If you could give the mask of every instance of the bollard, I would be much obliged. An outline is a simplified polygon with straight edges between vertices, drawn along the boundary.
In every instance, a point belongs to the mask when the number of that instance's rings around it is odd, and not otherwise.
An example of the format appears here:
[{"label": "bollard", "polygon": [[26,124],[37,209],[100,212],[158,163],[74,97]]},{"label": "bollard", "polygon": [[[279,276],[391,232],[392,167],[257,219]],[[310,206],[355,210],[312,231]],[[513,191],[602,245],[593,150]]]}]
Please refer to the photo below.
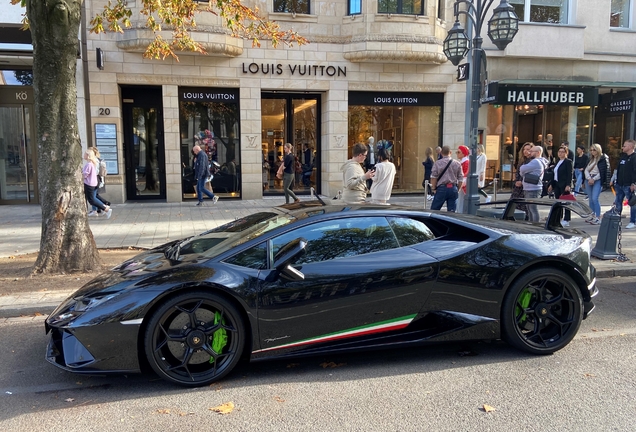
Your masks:
[{"label": "bollard", "polygon": [[498,180],[496,176],[494,179],[493,177],[493,187],[494,193],[493,191],[494,197],[494,201],[497,201],[497,184]]},{"label": "bollard", "polygon": [[620,215],[614,212],[612,207],[612,209],[604,213],[599,230],[596,245],[591,251],[591,255],[600,259],[615,259],[619,257],[619,253],[616,253],[616,249],[620,219]]},{"label": "bollard", "polygon": [[429,184],[429,180],[425,180],[424,185],[425,193],[424,206],[424,210],[426,210],[428,205],[428,198]]}]

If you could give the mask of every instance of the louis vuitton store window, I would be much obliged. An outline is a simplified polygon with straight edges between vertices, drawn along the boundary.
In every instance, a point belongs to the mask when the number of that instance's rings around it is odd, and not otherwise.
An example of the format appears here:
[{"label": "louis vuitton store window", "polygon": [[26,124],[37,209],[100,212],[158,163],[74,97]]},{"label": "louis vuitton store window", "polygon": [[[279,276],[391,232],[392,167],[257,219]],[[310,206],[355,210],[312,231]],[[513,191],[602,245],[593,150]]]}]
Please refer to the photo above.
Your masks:
[{"label": "louis vuitton store window", "polygon": [[179,87],[180,146],[182,177],[182,195],[184,199],[195,199],[196,195],[193,168],[193,156],[192,149],[194,145],[199,145],[206,153],[210,162],[215,162],[221,167],[210,182],[205,186],[221,197],[241,197],[241,173],[239,139],[240,135],[239,96],[239,89],[217,88],[201,88]]},{"label": "louis vuitton store window", "polygon": [[261,100],[262,140],[261,144],[262,154],[262,186],[264,195],[283,195],[283,181],[276,177],[276,173],[283,160],[284,154],[283,145],[289,142],[292,146],[292,152],[296,158],[295,170],[295,177],[292,187],[295,194],[309,194],[313,187],[320,194],[320,174],[321,168],[319,156],[321,152],[320,133],[321,118],[320,113],[321,100],[319,94],[299,93],[288,93],[262,92]]},{"label": "louis vuitton store window", "polygon": [[352,156],[351,149],[355,143],[369,144],[369,137],[373,137],[373,153],[379,148],[385,148],[396,168],[396,175],[393,187],[393,193],[421,193],[424,176],[423,164],[426,148],[430,147],[434,150],[438,146],[442,145],[442,127],[444,95],[440,93],[353,92],[349,92],[348,123],[348,158]]}]

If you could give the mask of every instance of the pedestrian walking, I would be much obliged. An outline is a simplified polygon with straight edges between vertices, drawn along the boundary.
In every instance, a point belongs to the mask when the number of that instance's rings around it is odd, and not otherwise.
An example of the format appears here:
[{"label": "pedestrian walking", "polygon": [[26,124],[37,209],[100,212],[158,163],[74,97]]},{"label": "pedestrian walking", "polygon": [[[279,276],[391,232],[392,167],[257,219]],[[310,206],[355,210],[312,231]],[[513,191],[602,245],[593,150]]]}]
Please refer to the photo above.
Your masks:
[{"label": "pedestrian walking", "polygon": [[425,160],[421,163],[424,167],[424,179],[421,185],[426,188],[426,182],[429,181],[428,187],[425,191],[427,201],[432,201],[433,195],[431,190],[430,179],[433,165],[435,161],[433,158],[433,149],[429,146],[425,151]]},{"label": "pedestrian walking", "polygon": [[[95,167],[96,163],[98,162],[93,151],[88,149],[84,154],[84,159],[86,162],[82,171],[85,197],[89,204],[102,211],[105,213],[107,219],[111,218],[112,212],[110,206],[106,205],[96,198],[98,182],[97,177],[97,171]],[[97,212],[91,211],[87,216],[96,216]]]},{"label": "pedestrian walking", "polygon": [[390,198],[396,172],[395,166],[389,159],[386,149],[382,148],[377,150],[378,162],[374,167],[375,175],[370,190],[372,198],[372,202],[378,204],[386,204]]},{"label": "pedestrian walking", "polygon": [[602,188],[603,179],[605,179],[607,174],[607,168],[608,170],[606,159],[603,154],[601,146],[595,143],[590,146],[590,156],[588,164],[585,169],[584,174],[587,183],[587,187],[589,202],[594,215],[585,221],[596,226],[601,223],[600,217],[601,213],[599,198]]},{"label": "pedestrian walking", "polygon": [[448,212],[455,212],[458,195],[458,188],[461,188],[464,181],[461,164],[457,161],[452,159],[451,154],[451,150],[449,146],[443,146],[441,153],[443,157],[434,163],[431,174],[431,186],[434,197],[431,206],[431,210],[441,210],[442,206],[446,203]]},{"label": "pedestrian walking", "polygon": [[576,181],[574,191],[577,196],[583,186],[583,189],[585,186],[583,181],[584,179],[584,172],[585,168],[589,162],[589,156],[585,152],[585,147],[582,145],[577,145],[576,150],[576,155],[573,168]]},{"label": "pedestrian walking", "polygon": [[196,190],[198,202],[197,202],[196,206],[200,206],[204,205],[203,200],[203,194],[207,195],[215,204],[218,200],[218,196],[206,189],[205,184],[210,175],[209,159],[205,151],[201,151],[200,145],[196,145],[192,148],[195,155],[194,172],[196,183]]},{"label": "pedestrian walking", "polygon": [[[469,160],[469,156],[470,152],[467,146],[463,145],[459,145],[457,152],[457,157],[460,162],[462,168],[462,172],[464,179],[468,178],[470,164]],[[465,181],[458,191],[458,199],[456,209],[457,213],[463,213],[463,207],[465,199],[466,193],[466,183]]]},{"label": "pedestrian walking", "polygon": [[487,163],[487,157],[484,152],[484,148],[483,144],[478,144],[477,149],[476,170],[478,177],[478,190],[479,194],[485,198],[487,203],[491,201],[490,196],[484,191],[485,185],[485,179]]},{"label": "pedestrian walking", "polygon": [[[635,152],[636,140],[629,139],[624,142],[617,169],[615,185],[616,198],[614,203],[616,211],[620,214],[622,213],[623,203],[626,198],[628,202],[636,190],[636,157]],[[630,223],[624,228],[631,229],[636,228],[636,206],[630,206]]]},{"label": "pedestrian walking", "polygon": [[284,166],[283,173],[283,186],[285,197],[286,203],[289,204],[289,199],[292,198],[295,203],[301,202],[291,189],[295,176],[295,157],[292,153],[292,147],[291,143],[286,143],[284,146],[284,151],[285,155],[283,161]]},{"label": "pedestrian walking", "polygon": [[[96,198],[104,204],[104,205],[111,206],[111,203],[100,195],[100,189],[105,189],[105,178],[107,174],[107,167],[105,161],[101,157],[101,155],[97,147],[89,147],[88,150],[93,152],[96,160],[95,169],[96,167],[98,185],[96,188]],[[94,206],[92,206],[92,211],[96,212],[98,217],[104,213],[101,210]]]}]

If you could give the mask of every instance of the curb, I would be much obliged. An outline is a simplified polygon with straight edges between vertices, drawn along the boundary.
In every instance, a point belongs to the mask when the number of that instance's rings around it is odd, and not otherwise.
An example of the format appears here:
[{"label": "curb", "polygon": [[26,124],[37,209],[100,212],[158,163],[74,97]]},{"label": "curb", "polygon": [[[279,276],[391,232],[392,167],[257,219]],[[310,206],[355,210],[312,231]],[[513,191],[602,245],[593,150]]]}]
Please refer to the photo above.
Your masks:
[{"label": "curb", "polygon": [[596,275],[597,279],[601,279],[617,277],[627,277],[636,276],[636,268],[624,268],[622,269],[618,268],[614,269],[597,270]]},{"label": "curb", "polygon": [[62,301],[54,304],[49,303],[47,304],[30,306],[20,307],[12,307],[0,308],[0,319],[7,318],[11,318],[25,316],[35,316],[36,314],[40,314],[46,317],[52,313]]}]

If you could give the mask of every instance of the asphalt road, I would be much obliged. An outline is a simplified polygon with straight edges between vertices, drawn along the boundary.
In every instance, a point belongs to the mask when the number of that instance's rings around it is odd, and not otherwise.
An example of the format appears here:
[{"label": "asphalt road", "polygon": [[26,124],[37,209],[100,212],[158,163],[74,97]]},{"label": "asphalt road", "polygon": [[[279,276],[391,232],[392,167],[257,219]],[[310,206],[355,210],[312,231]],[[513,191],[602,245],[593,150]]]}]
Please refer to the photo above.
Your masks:
[{"label": "asphalt road", "polygon": [[[575,340],[563,350],[551,356],[532,356],[524,354],[500,342],[441,345],[414,349],[254,363],[242,366],[221,382],[205,388],[185,389],[165,383],[152,375],[93,377],[71,374],[49,365],[43,358],[46,341],[42,320],[17,319],[0,325],[0,431],[48,430],[65,431],[148,431],[150,426],[157,430],[244,431],[518,431],[634,431],[636,403],[636,278],[601,279],[596,311],[583,324]],[[231,401],[236,406],[229,415],[217,414],[209,409]],[[495,409],[485,413],[484,404]]]}]

